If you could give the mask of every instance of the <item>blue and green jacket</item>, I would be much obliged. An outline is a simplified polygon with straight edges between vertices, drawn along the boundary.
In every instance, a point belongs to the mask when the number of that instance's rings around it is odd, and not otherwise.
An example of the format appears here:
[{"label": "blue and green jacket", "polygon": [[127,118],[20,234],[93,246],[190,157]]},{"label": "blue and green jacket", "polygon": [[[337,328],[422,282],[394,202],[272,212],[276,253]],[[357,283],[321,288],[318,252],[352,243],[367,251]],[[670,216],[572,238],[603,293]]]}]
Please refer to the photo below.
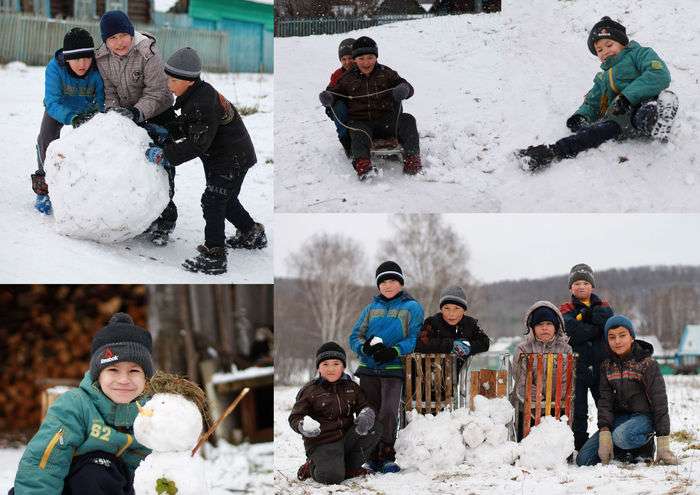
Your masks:
[{"label": "blue and green jacket", "polygon": [[[107,397],[87,371],[79,387],[63,394],[51,405],[39,430],[29,443],[20,461],[14,484],[15,495],[61,495],[64,483],[74,457],[94,451],[103,451],[111,453],[124,461],[132,477],[137,466],[151,451],[136,441],[133,435],[133,424],[138,412],[135,401],[128,404],[116,404]],[[149,398],[141,395],[137,400],[142,404]]]},{"label": "blue and green jacket", "polygon": [[639,105],[643,100],[657,97],[660,93],[670,85],[671,77],[666,65],[652,48],[640,46],[636,41],[630,41],[628,45],[618,54],[607,59],[601,65],[602,72],[596,74],[593,87],[586,95],[583,103],[575,113],[582,115],[587,118],[589,122],[597,121],[605,116],[610,105],[617,95],[623,94],[633,106]]},{"label": "blue and green jacket", "polygon": [[365,355],[362,350],[362,344],[376,336],[381,338],[385,346],[395,348],[400,357],[413,352],[418,334],[422,325],[424,314],[422,307],[407,292],[402,292],[389,301],[381,295],[375,296],[370,304],[364,308],[353,327],[349,340],[350,348],[360,357],[360,364],[356,372],[357,375],[387,376],[396,376],[403,377],[403,366],[399,357],[386,363],[378,363],[370,356]]},{"label": "blue and green jacket", "polygon": [[47,112],[53,119],[65,125],[70,125],[73,117],[86,110],[93,109],[103,112],[105,99],[103,82],[94,60],[90,69],[82,78],[78,77],[69,69],[68,64],[63,60],[62,49],[57,51],[45,69],[45,88],[44,105]]}]

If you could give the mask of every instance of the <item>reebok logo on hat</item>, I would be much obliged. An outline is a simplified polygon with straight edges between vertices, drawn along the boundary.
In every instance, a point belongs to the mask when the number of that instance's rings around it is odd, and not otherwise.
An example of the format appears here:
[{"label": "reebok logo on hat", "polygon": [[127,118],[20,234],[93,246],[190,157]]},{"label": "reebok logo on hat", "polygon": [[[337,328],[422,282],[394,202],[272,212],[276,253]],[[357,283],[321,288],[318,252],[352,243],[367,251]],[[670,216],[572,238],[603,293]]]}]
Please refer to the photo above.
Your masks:
[{"label": "reebok logo on hat", "polygon": [[100,361],[100,364],[104,364],[115,361],[119,359],[118,355],[113,354],[111,348],[107,348],[104,352]]}]

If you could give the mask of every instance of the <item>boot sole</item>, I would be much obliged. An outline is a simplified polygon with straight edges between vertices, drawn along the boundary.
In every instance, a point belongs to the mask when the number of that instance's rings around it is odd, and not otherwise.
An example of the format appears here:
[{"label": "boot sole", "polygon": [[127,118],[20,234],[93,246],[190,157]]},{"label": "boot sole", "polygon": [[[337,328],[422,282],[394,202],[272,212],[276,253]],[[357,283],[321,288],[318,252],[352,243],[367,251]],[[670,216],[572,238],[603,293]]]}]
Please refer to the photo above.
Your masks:
[{"label": "boot sole", "polygon": [[650,136],[663,142],[667,142],[678,108],[678,99],[674,92],[667,91],[662,93],[657,101],[657,110],[658,114],[657,121],[650,132]]},{"label": "boot sole", "polygon": [[227,271],[226,269],[206,270],[196,266],[186,261],[181,266],[187,271],[194,273],[201,273],[209,275],[220,275],[226,273]]}]

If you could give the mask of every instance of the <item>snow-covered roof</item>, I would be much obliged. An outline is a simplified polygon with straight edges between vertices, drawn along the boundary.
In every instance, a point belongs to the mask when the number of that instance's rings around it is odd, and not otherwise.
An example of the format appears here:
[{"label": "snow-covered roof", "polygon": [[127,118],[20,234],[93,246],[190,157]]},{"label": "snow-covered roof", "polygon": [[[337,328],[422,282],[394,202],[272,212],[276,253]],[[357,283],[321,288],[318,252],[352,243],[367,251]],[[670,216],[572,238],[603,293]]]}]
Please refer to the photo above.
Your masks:
[{"label": "snow-covered roof", "polygon": [[665,355],[666,351],[664,350],[662,345],[658,338],[654,335],[637,335],[636,338],[638,340],[642,340],[652,345],[654,349],[654,356],[658,356]]},{"label": "snow-covered roof", "polygon": [[212,376],[212,383],[217,384],[241,380],[255,378],[263,376],[273,376],[275,367],[269,366],[267,367],[253,367],[228,373],[214,373]]},{"label": "snow-covered roof", "polygon": [[166,12],[176,4],[178,0],[154,0],[154,10],[158,12]]},{"label": "snow-covered roof", "polygon": [[700,325],[687,325],[684,330],[682,335],[678,351],[678,355],[700,355]]}]

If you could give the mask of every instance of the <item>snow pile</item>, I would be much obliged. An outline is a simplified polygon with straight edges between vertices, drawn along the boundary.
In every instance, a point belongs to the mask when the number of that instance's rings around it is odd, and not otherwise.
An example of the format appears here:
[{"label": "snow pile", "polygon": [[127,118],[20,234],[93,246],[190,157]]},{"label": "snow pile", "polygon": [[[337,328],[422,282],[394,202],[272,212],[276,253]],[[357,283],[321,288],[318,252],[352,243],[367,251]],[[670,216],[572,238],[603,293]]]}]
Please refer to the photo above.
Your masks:
[{"label": "snow pile", "polygon": [[563,416],[558,420],[551,416],[545,416],[538,425],[531,429],[529,434],[520,442],[519,449],[520,458],[518,462],[519,466],[531,468],[556,468],[566,466],[566,459],[574,450],[574,441],[573,432],[567,424],[567,417]]},{"label": "snow pile", "polygon": [[51,143],[47,151],[45,166],[57,231],[63,235],[108,243],[124,241],[143,233],[160,214],[168,203],[168,178],[165,170],[147,161],[144,155],[150,141],[146,131],[116,113],[99,114],[82,126]]},{"label": "snow pile", "polygon": [[274,451],[273,442],[258,444],[245,444],[234,446],[219,438],[216,449],[208,443],[203,448],[207,462],[207,478],[209,487],[212,492],[220,490],[224,493],[238,492],[257,493],[274,493],[271,487]]}]

